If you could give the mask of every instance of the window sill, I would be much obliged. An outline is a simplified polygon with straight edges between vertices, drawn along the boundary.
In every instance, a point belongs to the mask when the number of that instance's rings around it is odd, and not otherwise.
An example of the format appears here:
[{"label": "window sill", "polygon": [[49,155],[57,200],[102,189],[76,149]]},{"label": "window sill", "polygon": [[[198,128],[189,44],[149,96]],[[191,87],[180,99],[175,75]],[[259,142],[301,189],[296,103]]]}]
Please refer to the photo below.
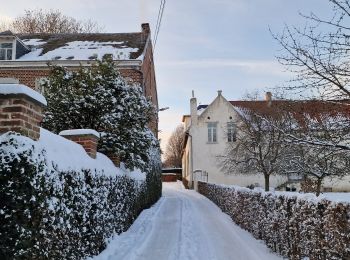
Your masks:
[{"label": "window sill", "polygon": [[218,142],[208,142],[205,144],[218,144]]}]

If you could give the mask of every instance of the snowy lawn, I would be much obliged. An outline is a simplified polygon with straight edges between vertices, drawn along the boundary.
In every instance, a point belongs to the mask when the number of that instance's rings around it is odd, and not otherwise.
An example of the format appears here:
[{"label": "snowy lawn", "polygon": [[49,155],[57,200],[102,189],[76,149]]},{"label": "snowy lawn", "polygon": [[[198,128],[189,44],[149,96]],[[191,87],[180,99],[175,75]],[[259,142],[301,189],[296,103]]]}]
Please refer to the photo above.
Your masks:
[{"label": "snowy lawn", "polygon": [[146,259],[173,260],[177,259],[186,260],[196,260],[194,259],[213,260],[233,259],[240,260],[265,260],[282,259],[282,258],[270,252],[268,248],[260,241],[255,240],[252,235],[243,230],[233,223],[229,216],[225,214],[213,203],[203,196],[192,190],[188,190],[184,189],[181,183],[163,183],[163,197],[151,208],[143,211],[128,231],[118,236],[114,237],[105,250],[99,255],[91,259],[94,260],[116,260],[120,259],[127,260]]},{"label": "snowy lawn", "polygon": [[332,201],[337,202],[345,202],[350,203],[350,192],[330,192],[328,193],[324,193],[320,194],[320,198],[325,198]]}]

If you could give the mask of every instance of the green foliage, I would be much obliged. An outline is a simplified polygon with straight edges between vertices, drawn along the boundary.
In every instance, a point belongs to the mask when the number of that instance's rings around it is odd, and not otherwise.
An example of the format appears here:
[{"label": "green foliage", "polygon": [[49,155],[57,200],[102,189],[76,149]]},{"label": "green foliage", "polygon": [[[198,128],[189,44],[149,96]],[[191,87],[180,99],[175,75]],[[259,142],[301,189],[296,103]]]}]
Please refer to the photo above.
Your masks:
[{"label": "green foliage", "polygon": [[[43,170],[44,163],[43,158],[39,158],[34,165],[31,159],[34,147],[30,147],[30,149],[24,151],[13,157],[3,154],[0,159],[3,163],[0,164],[0,259],[35,259],[40,253],[40,247],[36,240],[31,239],[34,237],[40,237],[39,229],[43,216],[43,209],[46,207],[44,194],[41,189],[36,189],[33,182],[43,182],[42,178],[36,174]],[[0,142],[0,148],[8,145],[13,146],[17,145],[14,138],[10,138],[7,142]]]},{"label": "green foliage", "polygon": [[35,142],[27,138],[10,132],[1,136],[0,141],[0,201],[0,259],[40,259],[82,259],[99,253],[105,248],[107,239],[128,229],[138,215],[143,209],[152,205],[161,195],[160,179],[161,171],[160,166],[159,151],[156,147],[147,151],[150,158],[148,166],[146,181],[137,181],[126,176],[105,174],[88,169],[87,170],[63,172],[48,164],[45,151]]},{"label": "green foliage", "polygon": [[155,141],[153,136],[148,132],[147,124],[155,111],[154,107],[144,96],[140,87],[125,80],[115,68],[114,62],[107,58],[90,67],[81,67],[75,71],[68,71],[65,67],[51,66],[51,73],[47,81],[44,83],[45,93],[48,103],[48,108],[45,114],[43,122],[44,127],[53,132],[57,133],[63,130],[87,128],[96,130],[103,133],[99,142],[99,151],[106,154],[113,154],[119,157],[121,161],[125,163],[128,168],[132,168],[136,167],[144,170],[147,165],[148,160],[147,151]]}]

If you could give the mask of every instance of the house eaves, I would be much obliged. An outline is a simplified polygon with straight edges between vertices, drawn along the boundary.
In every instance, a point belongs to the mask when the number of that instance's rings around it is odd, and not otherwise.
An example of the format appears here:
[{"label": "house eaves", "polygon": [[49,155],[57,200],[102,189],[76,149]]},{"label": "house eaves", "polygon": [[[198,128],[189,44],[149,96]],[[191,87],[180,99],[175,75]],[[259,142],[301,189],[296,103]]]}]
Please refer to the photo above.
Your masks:
[{"label": "house eaves", "polygon": [[[8,60],[6,61],[0,61],[0,67],[1,69],[6,68],[24,68],[26,67],[45,68],[49,65],[48,64],[67,67],[71,67],[90,66],[97,63],[97,61],[77,60],[63,60],[41,61],[24,61],[12,60]],[[140,68],[142,64],[142,60],[121,60],[119,61],[115,61],[117,67],[132,68]]]}]

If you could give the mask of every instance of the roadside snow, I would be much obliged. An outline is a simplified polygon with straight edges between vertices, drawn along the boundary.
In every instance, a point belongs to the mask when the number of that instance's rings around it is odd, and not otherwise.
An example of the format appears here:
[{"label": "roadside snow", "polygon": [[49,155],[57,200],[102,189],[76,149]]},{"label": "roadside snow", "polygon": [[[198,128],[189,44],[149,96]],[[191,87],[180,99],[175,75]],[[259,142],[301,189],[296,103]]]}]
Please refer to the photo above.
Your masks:
[{"label": "roadside snow", "polygon": [[0,95],[20,94],[23,94],[28,96],[42,104],[46,106],[47,104],[45,97],[38,92],[24,85],[20,84],[0,84]]},{"label": "roadside snow", "polygon": [[233,223],[229,216],[225,214],[213,203],[203,196],[192,190],[185,190],[181,183],[163,183],[163,197],[151,208],[143,211],[128,231],[118,236],[114,237],[103,252],[99,255],[88,259],[93,260],[139,260],[137,259],[150,260],[158,259],[167,260],[220,260],[224,259],[261,260],[267,260],[282,259],[282,258],[270,252],[268,248],[261,242],[254,239],[251,234],[243,230]]}]

